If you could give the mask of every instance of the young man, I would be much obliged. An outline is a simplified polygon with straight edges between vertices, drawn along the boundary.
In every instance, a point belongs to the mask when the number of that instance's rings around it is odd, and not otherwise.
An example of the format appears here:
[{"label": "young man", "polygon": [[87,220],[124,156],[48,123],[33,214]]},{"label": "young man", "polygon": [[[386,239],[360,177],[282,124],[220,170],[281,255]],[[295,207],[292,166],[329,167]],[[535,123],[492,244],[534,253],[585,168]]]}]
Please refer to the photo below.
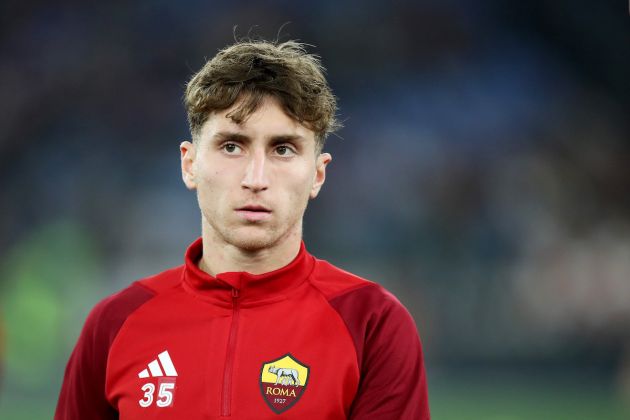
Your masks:
[{"label": "young man", "polygon": [[315,198],[323,185],[330,154],[321,152],[326,136],[337,127],[335,99],[323,75],[319,60],[296,42],[240,42],[219,52],[188,83],[185,98],[193,141],[180,144],[182,173],[185,186],[197,192],[203,235],[188,247],[183,265],[139,281],[99,303],[90,314],[68,364],[56,412],[55,419],[102,419],[125,418],[202,419],[229,417],[240,419],[429,419],[426,381],[421,346],[413,320],[398,300],[380,286],[339,269],[309,254],[302,240],[302,219],[309,199]]}]

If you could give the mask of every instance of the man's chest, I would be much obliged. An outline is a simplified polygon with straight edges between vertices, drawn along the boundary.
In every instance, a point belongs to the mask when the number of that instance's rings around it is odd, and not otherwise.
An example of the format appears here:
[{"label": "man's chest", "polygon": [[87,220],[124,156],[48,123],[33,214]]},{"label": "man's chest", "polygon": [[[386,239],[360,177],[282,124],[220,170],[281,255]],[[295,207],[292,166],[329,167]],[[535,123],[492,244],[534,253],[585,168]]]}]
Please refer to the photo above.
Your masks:
[{"label": "man's chest", "polygon": [[107,396],[111,404],[118,408],[121,419],[146,418],[172,418],[205,419],[224,417],[244,419],[287,418],[345,418],[357,389],[359,378],[355,349],[345,326],[335,312],[323,306],[288,301],[283,303],[256,307],[216,308],[197,302],[145,308],[126,322],[110,351],[107,372]]}]

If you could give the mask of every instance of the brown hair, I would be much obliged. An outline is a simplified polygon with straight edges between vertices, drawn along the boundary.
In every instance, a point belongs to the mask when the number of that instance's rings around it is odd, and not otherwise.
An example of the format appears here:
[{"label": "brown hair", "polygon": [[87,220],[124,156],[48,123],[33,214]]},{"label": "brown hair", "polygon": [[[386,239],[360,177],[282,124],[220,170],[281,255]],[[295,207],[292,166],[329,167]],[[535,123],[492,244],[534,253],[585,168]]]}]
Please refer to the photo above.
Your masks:
[{"label": "brown hair", "polygon": [[240,100],[240,105],[226,116],[240,124],[255,111],[265,96],[269,95],[278,98],[286,114],[315,132],[318,152],[322,148],[326,137],[340,127],[335,115],[337,110],[336,100],[324,76],[324,69],[318,57],[306,52],[304,44],[293,41],[279,43],[246,40],[238,42],[221,50],[215,57],[208,61],[199,72],[195,74],[187,84],[184,98],[191,134],[194,140],[199,135],[201,128],[211,113],[227,109]]}]

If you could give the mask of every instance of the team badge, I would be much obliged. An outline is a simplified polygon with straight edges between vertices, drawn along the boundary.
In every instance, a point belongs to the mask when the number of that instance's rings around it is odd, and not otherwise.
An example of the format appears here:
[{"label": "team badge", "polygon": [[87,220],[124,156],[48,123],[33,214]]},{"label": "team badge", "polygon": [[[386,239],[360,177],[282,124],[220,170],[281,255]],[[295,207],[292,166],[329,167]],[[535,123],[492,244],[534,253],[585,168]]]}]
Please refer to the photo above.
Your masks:
[{"label": "team badge", "polygon": [[267,404],[276,414],[280,414],[287,410],[296,404],[305,391],[309,376],[309,367],[303,363],[299,361],[289,353],[275,360],[263,363],[260,376],[260,384],[262,395]]}]

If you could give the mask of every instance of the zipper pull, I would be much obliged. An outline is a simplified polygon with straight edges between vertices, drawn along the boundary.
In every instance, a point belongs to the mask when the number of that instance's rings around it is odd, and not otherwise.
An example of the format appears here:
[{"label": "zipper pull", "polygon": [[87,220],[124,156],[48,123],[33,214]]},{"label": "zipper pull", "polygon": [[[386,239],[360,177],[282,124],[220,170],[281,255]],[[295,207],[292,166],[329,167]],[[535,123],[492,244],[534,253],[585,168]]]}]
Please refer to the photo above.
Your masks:
[{"label": "zipper pull", "polygon": [[232,288],[232,297],[233,299],[237,299],[239,296],[239,290],[235,288]]}]

